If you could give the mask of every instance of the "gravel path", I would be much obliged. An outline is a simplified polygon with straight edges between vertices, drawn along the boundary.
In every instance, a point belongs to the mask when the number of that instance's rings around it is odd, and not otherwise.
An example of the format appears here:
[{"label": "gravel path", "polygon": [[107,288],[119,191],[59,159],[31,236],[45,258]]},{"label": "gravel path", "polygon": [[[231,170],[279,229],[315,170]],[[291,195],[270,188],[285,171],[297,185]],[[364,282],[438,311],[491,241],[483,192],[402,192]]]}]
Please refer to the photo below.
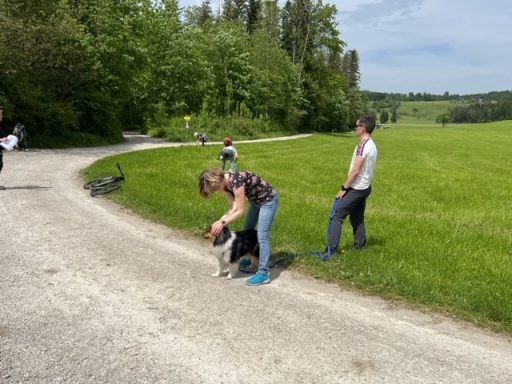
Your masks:
[{"label": "gravel path", "polygon": [[92,198],[81,187],[78,171],[101,157],[114,153],[173,144],[131,134],[127,143],[103,148],[4,153],[5,166],[0,181],[7,189],[3,192],[3,236],[0,258],[0,383],[181,383],[278,383],[303,384],[360,383],[512,383],[512,340],[440,316],[423,314],[401,308],[379,299],[366,297],[284,271],[274,269],[272,285],[247,288],[244,277],[228,281],[210,277],[216,264],[208,244],[139,218],[101,198]]}]

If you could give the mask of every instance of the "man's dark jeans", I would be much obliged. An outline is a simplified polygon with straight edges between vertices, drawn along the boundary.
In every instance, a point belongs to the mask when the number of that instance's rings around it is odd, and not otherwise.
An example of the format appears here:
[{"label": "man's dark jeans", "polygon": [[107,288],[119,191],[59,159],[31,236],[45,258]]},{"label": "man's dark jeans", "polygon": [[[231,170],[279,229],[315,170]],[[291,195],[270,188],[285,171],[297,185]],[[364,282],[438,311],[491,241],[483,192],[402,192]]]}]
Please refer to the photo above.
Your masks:
[{"label": "man's dark jeans", "polygon": [[331,255],[338,250],[338,246],[340,241],[343,223],[346,217],[350,215],[350,221],[353,228],[354,240],[354,245],[356,249],[362,249],[366,244],[366,232],[364,220],[364,216],[366,204],[366,200],[371,192],[371,186],[366,189],[362,190],[351,189],[344,195],[342,199],[336,199],[331,212],[328,227],[328,247],[327,252]]}]

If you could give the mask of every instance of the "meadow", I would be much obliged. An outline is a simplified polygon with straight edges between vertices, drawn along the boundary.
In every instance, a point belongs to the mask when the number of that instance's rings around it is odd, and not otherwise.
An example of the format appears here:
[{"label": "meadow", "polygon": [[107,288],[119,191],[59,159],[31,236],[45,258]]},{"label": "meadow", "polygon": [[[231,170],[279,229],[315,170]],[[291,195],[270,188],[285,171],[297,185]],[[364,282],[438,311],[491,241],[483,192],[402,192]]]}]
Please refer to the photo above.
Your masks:
[{"label": "meadow", "polygon": [[[412,127],[402,123],[374,133],[379,155],[373,192],[367,203],[366,219],[369,247],[363,251],[352,250],[352,229],[348,221],[344,226],[340,255],[327,264],[306,254],[325,247],[328,216],[334,197],[345,178],[357,138],[352,134],[316,134],[308,138],[283,142],[235,144],[240,154],[239,168],[252,170],[273,184],[280,193],[280,207],[273,231],[274,257],[293,254],[298,256],[287,268],[340,285],[344,289],[355,289],[409,305],[418,309],[433,310],[501,332],[512,334],[512,179],[510,169],[512,161],[512,121],[476,125],[449,125],[444,128],[432,123]],[[198,176],[203,169],[219,166],[217,159],[221,144],[210,144],[205,147],[187,146],[129,153],[100,160],[85,171],[84,178],[89,179],[112,173],[118,160],[124,168],[127,180],[121,191],[109,195],[112,200],[145,217],[168,226],[188,231],[200,241],[200,234],[227,209],[225,198],[221,194],[207,201],[198,195]],[[238,229],[243,226],[242,220],[232,228]]]},{"label": "meadow", "polygon": [[415,125],[435,122],[438,115],[446,113],[451,109],[457,106],[464,105],[464,101],[445,100],[445,101],[401,101],[398,111],[399,117],[399,123],[406,124]]}]

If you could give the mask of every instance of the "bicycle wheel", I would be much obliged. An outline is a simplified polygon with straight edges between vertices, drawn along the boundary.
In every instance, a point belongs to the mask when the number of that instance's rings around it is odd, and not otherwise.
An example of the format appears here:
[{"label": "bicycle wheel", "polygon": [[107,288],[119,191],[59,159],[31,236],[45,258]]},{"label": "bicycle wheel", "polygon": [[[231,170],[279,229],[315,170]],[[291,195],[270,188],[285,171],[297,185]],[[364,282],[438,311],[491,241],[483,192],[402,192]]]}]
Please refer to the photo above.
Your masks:
[{"label": "bicycle wheel", "polygon": [[113,176],[106,176],[108,177],[104,177],[96,179],[95,179],[84,184],[83,187],[85,189],[90,189],[95,187],[101,184],[110,182],[114,181],[115,177]]},{"label": "bicycle wheel", "polygon": [[90,195],[93,196],[101,195],[120,189],[124,181],[124,178],[117,178],[117,180],[114,180],[97,185],[92,188],[91,189]]}]

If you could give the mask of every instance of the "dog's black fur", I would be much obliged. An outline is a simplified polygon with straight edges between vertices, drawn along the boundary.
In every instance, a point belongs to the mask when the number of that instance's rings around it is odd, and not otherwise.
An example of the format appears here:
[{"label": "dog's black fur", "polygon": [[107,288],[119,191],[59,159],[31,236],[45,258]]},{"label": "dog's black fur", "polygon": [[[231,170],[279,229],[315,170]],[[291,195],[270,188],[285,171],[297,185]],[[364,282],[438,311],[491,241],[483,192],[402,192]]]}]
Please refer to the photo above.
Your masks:
[{"label": "dog's black fur", "polygon": [[259,259],[259,246],[256,230],[231,231],[228,227],[224,227],[221,233],[215,237],[211,236],[210,232],[205,233],[203,237],[213,239],[212,243],[219,263],[217,272],[212,276],[219,277],[227,273],[227,278],[229,279],[235,276],[238,271],[240,260],[245,257],[251,257],[251,265],[258,265]]}]

